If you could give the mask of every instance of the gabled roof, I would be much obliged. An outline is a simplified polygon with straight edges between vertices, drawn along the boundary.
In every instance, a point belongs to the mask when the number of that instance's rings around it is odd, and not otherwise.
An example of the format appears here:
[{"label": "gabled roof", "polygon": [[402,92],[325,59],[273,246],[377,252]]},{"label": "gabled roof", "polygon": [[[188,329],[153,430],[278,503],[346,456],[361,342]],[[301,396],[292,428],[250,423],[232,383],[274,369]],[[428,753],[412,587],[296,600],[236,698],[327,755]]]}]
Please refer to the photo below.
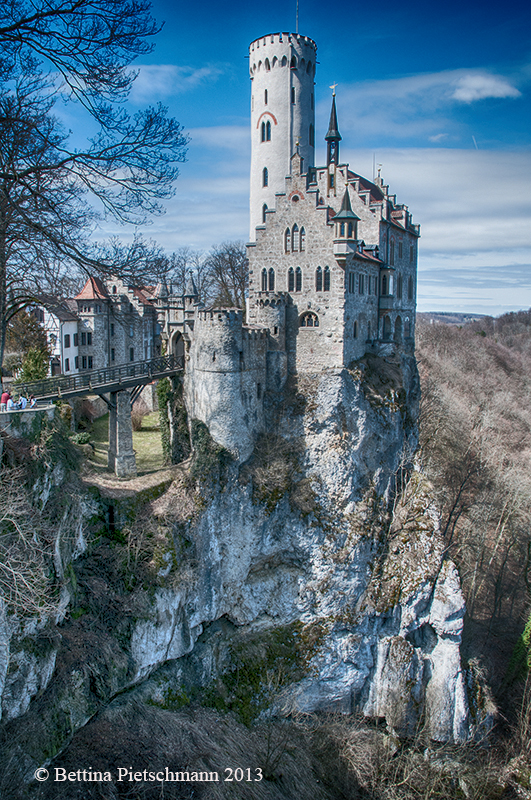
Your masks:
[{"label": "gabled roof", "polygon": [[75,300],[107,300],[109,296],[105,286],[99,277],[89,277],[85,285],[79,294],[75,298]]},{"label": "gabled roof", "polygon": [[61,300],[57,297],[52,295],[40,295],[38,298],[39,305],[43,306],[47,311],[57,317],[61,322],[74,321],[78,321],[78,316],[69,309],[65,302]]}]

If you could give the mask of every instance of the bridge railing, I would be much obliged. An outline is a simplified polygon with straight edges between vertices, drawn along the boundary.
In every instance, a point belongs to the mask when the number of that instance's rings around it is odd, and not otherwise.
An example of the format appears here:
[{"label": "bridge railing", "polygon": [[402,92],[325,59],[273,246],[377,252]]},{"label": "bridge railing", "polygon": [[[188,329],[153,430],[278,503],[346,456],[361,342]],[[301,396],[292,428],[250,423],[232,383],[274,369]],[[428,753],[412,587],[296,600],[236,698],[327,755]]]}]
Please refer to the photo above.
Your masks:
[{"label": "bridge railing", "polygon": [[66,394],[72,391],[78,391],[85,388],[89,391],[94,388],[102,389],[106,385],[112,386],[124,382],[130,385],[135,378],[144,379],[164,373],[178,370],[183,368],[184,360],[182,356],[170,355],[158,357],[147,361],[132,362],[111,367],[77,373],[73,375],[61,375],[35,382],[22,384],[17,384],[17,390],[36,397]]}]

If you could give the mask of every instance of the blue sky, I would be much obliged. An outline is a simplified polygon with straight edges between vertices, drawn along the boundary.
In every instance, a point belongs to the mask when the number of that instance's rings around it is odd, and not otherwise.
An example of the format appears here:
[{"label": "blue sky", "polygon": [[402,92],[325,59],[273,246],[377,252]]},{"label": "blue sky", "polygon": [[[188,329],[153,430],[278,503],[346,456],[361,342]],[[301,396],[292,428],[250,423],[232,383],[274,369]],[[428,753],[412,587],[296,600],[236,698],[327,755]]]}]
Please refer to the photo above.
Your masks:
[{"label": "blue sky", "polygon": [[[419,310],[471,311],[494,314],[531,306],[531,11],[528,3],[450,2],[439,4],[382,1],[377,4],[300,0],[299,31],[318,42],[318,65],[316,83],[317,162],[324,161],[324,136],[328,120],[331,83],[337,83],[337,103],[343,158],[355,170],[371,178],[373,159],[382,166],[382,175],[399,202],[407,203],[422,231],[419,268]],[[182,165],[174,199],[167,204],[167,213],[142,230],[170,251],[186,246],[205,251],[225,239],[248,239],[249,110],[248,43],[263,34],[295,29],[296,2],[288,2],[177,3],[159,0],[152,5],[157,19],[166,22],[152,54],[136,65],[139,73],[130,98],[134,108],[161,101],[191,136],[187,162]],[[131,233],[107,223],[101,234],[115,233],[126,239]]]}]

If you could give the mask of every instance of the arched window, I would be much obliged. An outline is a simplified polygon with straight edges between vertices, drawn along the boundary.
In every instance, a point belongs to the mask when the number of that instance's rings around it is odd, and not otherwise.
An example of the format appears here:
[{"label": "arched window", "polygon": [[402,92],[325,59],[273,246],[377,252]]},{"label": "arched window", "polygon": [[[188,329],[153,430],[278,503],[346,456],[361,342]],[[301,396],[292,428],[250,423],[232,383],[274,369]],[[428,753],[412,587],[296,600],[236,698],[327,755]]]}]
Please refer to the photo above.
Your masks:
[{"label": "arched window", "polygon": [[349,222],[348,225],[348,238],[351,239],[353,238],[353,223]]},{"label": "arched window", "polygon": [[295,89],[293,86],[291,89],[291,103],[294,104],[295,104],[296,100],[295,99]]},{"label": "arched window", "polygon": [[404,328],[404,336],[405,338],[409,338],[411,334],[411,329],[409,317],[405,319]]},{"label": "arched window", "polygon": [[306,70],[309,75],[311,72],[312,66],[312,62],[310,61],[308,61],[307,68]]},{"label": "arched window", "polygon": [[281,64],[282,68],[283,67],[287,65],[287,57],[285,56],[283,56]]},{"label": "arched window", "polygon": [[413,278],[409,276],[408,283],[408,299],[412,301],[414,293],[413,288]]},{"label": "arched window", "polygon": [[400,316],[397,316],[395,323],[394,338],[395,342],[400,343],[402,340],[402,320]]},{"label": "arched window", "polygon": [[388,282],[387,275],[384,274],[382,277],[382,295],[387,295],[388,291]]},{"label": "arched window", "polygon": [[290,63],[290,68],[295,69],[297,68],[297,60],[295,56],[292,56]]},{"label": "arched window", "polygon": [[267,105],[268,103],[268,91],[266,88],[264,91],[264,104]]},{"label": "arched window", "polygon": [[269,59],[266,58],[265,62],[264,63],[265,69],[266,71],[270,71],[270,64]]},{"label": "arched window", "polygon": [[300,231],[299,244],[299,249],[302,253],[305,249],[305,230],[303,226]]},{"label": "arched window", "polygon": [[270,141],[271,139],[271,123],[272,122],[268,121],[266,123],[266,130],[265,134],[266,138],[266,141]]},{"label": "arched window", "polygon": [[390,339],[391,335],[391,331],[392,327],[390,318],[387,314],[383,320],[383,338],[386,342]]},{"label": "arched window", "polygon": [[313,124],[310,124],[309,129],[309,145],[313,147],[315,144],[315,137],[314,128]]},{"label": "arched window", "polygon": [[316,270],[315,279],[315,287],[317,292],[318,292],[322,291],[323,283],[323,278],[322,269],[319,265]]},{"label": "arched window", "polygon": [[115,294],[117,293],[117,289],[116,285],[113,285],[112,289],[112,293]]},{"label": "arched window", "polygon": [[353,326],[353,338],[357,338],[358,336],[358,322],[356,321],[354,321]]},{"label": "arched window", "polygon": [[393,239],[392,238],[390,242],[389,255],[389,261],[390,265],[394,265],[395,261],[395,243]]},{"label": "arched window", "polygon": [[400,273],[397,277],[396,291],[396,295],[398,299],[402,299],[403,289],[403,281],[402,276]]},{"label": "arched window", "polygon": [[266,166],[265,168],[264,166],[262,175],[263,187],[267,187],[268,185],[268,170]]},{"label": "arched window", "polygon": [[272,66],[274,69],[276,65],[277,67],[278,62],[278,58],[275,56],[273,59],[272,64]]},{"label": "arched window", "polygon": [[263,291],[267,291],[267,271],[264,267],[264,269],[262,269],[261,278],[261,290]]},{"label": "arched window", "polygon": [[292,252],[297,252],[299,249],[299,229],[297,224],[296,223],[293,227],[292,232]]},{"label": "arched window", "polygon": [[268,209],[267,203],[266,205],[265,203],[262,208],[262,223],[265,224],[266,220],[266,213]]},{"label": "arched window", "polygon": [[346,223],[342,222],[340,224],[340,237],[342,237],[342,239],[345,235],[345,224]]},{"label": "arched window", "polygon": [[295,283],[295,279],[293,267],[288,270],[288,292],[292,292],[294,291]]},{"label": "arched window", "polygon": [[285,232],[284,237],[284,247],[285,253],[287,253],[291,252],[291,235],[290,228],[288,227]]},{"label": "arched window", "polygon": [[324,291],[330,291],[330,270],[328,266],[326,266],[324,272]]},{"label": "arched window", "polygon": [[275,273],[273,268],[271,268],[270,267],[268,276],[269,280],[269,291],[274,291],[275,285]]},{"label": "arched window", "polygon": [[302,291],[302,272],[300,267],[297,267],[295,271],[295,291],[298,292]]},{"label": "arched window", "polygon": [[311,312],[305,312],[300,318],[300,324],[299,322],[301,328],[314,328],[319,327],[319,318],[315,313]]}]

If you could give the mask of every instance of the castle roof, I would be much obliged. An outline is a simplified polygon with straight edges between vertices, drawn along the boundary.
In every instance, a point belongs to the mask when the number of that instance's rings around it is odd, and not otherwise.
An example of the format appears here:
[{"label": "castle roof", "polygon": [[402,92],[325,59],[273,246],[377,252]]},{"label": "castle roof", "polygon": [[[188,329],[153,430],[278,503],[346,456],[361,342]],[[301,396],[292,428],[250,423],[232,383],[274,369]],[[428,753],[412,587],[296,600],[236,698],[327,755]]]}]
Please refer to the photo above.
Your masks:
[{"label": "castle roof", "polygon": [[185,291],[183,297],[194,297],[198,296],[198,292],[192,274],[190,273],[188,280],[186,284]]},{"label": "castle roof", "polygon": [[325,137],[325,140],[333,140],[340,141],[342,137],[341,136],[338,129],[337,114],[336,110],[335,95],[333,95],[331,112],[330,116],[329,127],[328,131]]},{"label": "castle roof", "polygon": [[101,279],[96,277],[90,276],[85,285],[79,294],[75,298],[75,300],[92,300],[96,299],[103,300],[107,300],[109,296],[106,288]]},{"label": "castle roof", "polygon": [[73,321],[78,321],[78,316],[69,309],[65,301],[60,300],[58,297],[51,295],[39,295],[38,300],[39,304],[45,308],[62,322]]},{"label": "castle roof", "polygon": [[347,187],[344,194],[340,211],[332,218],[334,221],[339,220],[358,220],[360,219],[352,210],[349,192]]}]

